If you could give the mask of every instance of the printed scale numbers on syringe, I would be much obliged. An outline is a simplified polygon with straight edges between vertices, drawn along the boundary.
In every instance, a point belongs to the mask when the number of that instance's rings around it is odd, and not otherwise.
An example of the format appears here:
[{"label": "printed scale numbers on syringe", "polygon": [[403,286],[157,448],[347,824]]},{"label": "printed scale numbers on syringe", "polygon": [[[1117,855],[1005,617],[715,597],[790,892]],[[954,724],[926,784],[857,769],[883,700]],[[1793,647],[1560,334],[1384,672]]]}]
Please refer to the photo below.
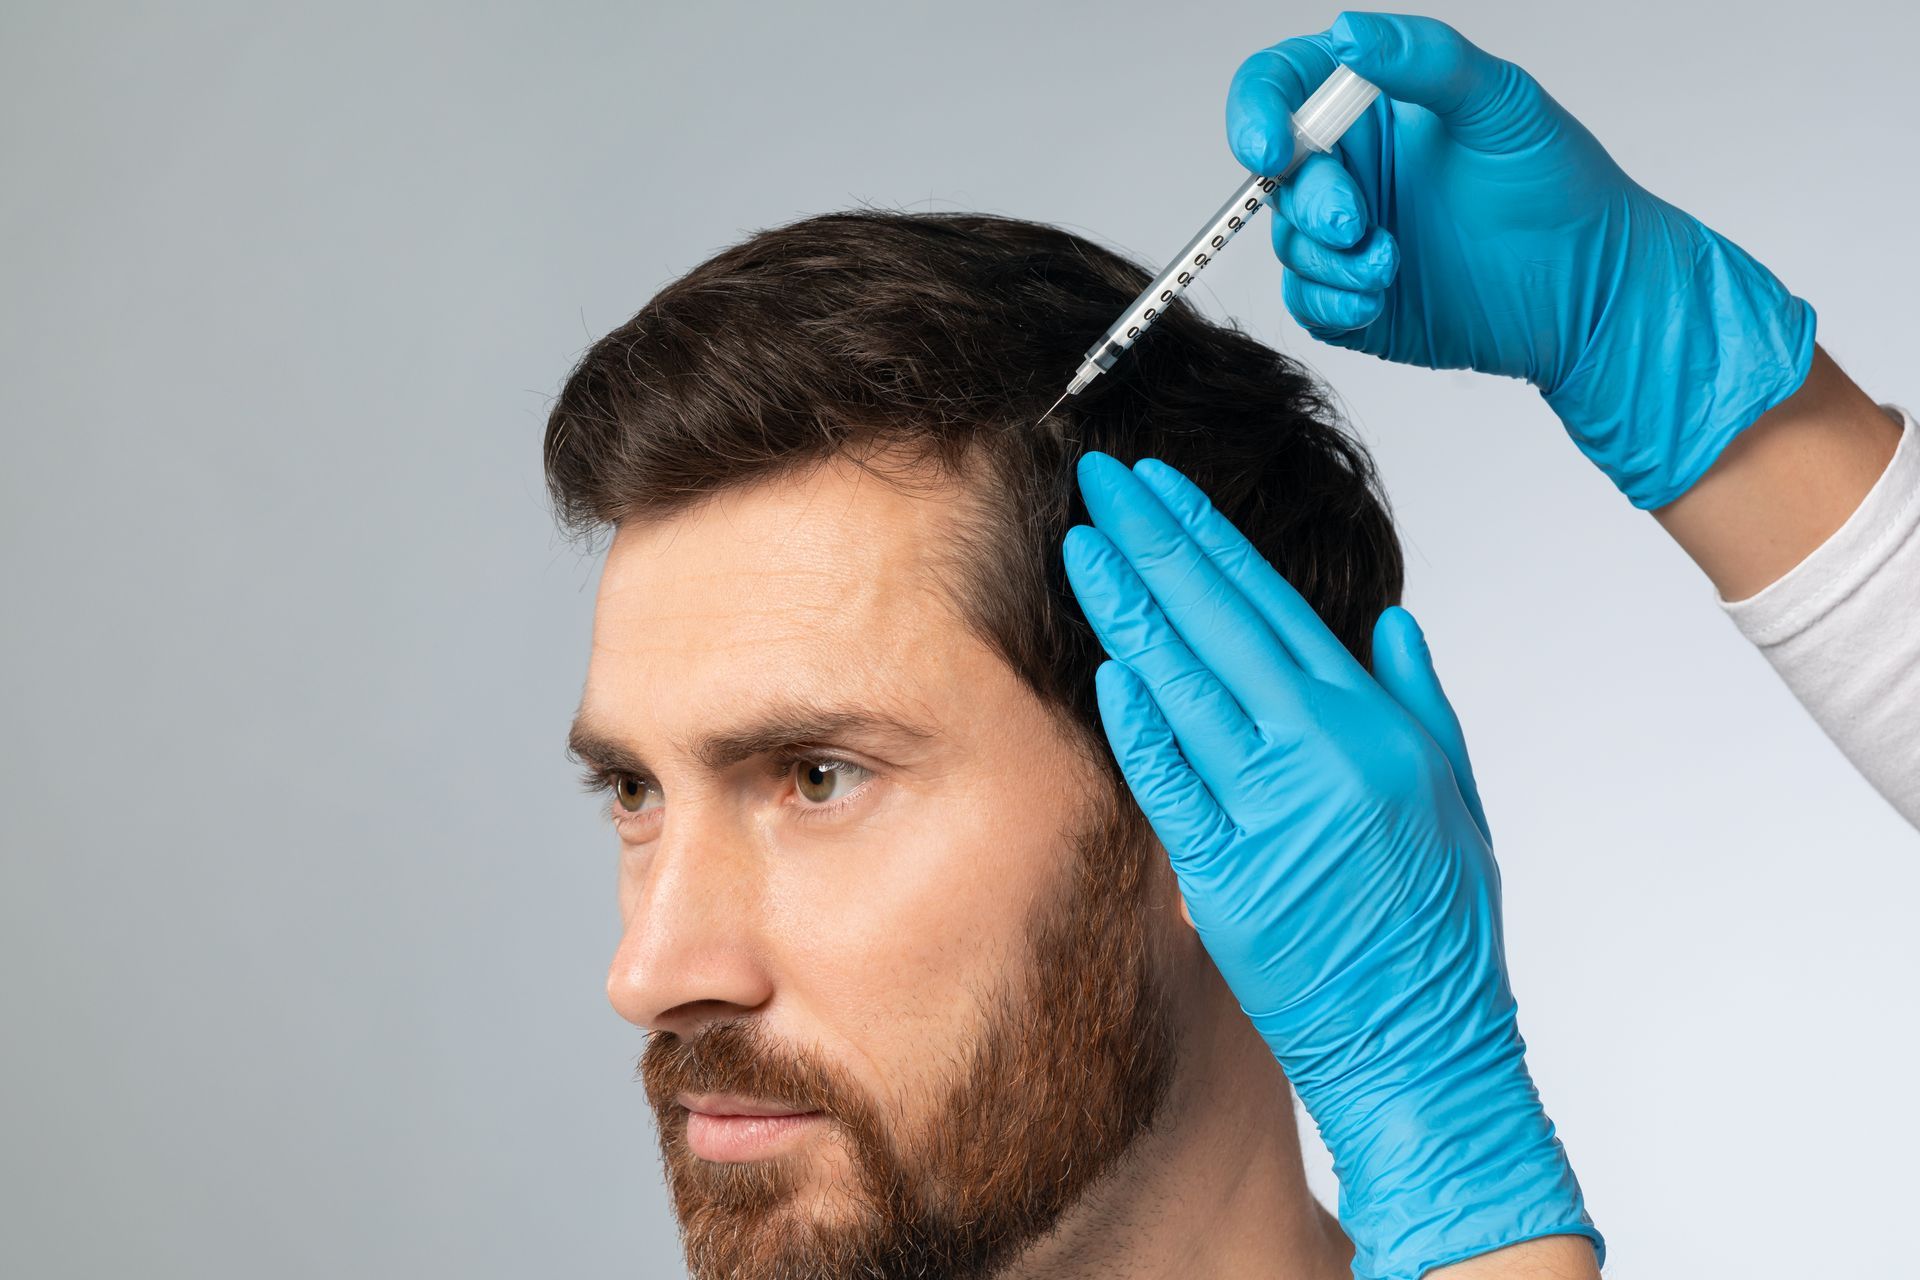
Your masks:
[{"label": "printed scale numbers on syringe", "polygon": [[1191,241],[1176,261],[1184,260],[1186,264],[1174,277],[1173,281],[1143,303],[1138,299],[1124,321],[1125,345],[1131,345],[1156,318],[1160,310],[1193,283],[1195,276],[1211,262],[1213,256],[1240,230],[1248,223],[1279,184],[1280,178],[1255,176],[1223,206],[1210,225]]},{"label": "printed scale numbers on syringe", "polygon": [[1244,227],[1272,193],[1312,154],[1329,152],[1342,134],[1378,97],[1378,89],[1346,68],[1340,65],[1292,117],[1295,146],[1291,158],[1278,175],[1250,177],[1178,256],[1142,292],[1116,322],[1090,348],[1066,390],[1042,419],[1109,369],[1171,303],[1178,298],[1235,234]]}]

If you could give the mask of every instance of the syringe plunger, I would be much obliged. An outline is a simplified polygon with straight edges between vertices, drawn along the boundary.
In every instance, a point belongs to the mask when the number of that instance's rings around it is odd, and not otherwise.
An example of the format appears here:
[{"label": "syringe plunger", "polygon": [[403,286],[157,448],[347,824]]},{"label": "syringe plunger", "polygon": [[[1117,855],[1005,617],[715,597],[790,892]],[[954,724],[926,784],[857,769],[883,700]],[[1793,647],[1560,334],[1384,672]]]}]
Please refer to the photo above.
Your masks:
[{"label": "syringe plunger", "polygon": [[1294,132],[1315,151],[1328,152],[1345,132],[1373,103],[1380,90],[1344,66],[1336,66],[1334,71],[1292,117]]}]

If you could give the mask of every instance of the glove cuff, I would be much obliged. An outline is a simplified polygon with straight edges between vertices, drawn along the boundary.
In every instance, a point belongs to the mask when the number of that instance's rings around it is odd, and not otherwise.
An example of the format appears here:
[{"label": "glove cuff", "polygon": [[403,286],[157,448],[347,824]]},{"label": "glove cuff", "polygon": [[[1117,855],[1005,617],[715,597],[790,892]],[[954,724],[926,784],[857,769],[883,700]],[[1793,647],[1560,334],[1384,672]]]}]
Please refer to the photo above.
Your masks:
[{"label": "glove cuff", "polygon": [[[1414,1280],[1433,1268],[1537,1237],[1566,1234],[1586,1236],[1604,1262],[1604,1242],[1586,1211],[1577,1179],[1530,1076],[1513,999],[1491,955],[1449,957],[1428,986],[1450,989],[1429,1002],[1433,1015],[1373,1028],[1374,1046],[1399,1066],[1360,1074],[1306,1051],[1280,1058],[1332,1155],[1340,1188],[1339,1219],[1356,1248],[1352,1272],[1363,1280]],[[1303,1026],[1295,1017],[1284,1027],[1271,1025],[1282,1012],[1252,1018],[1270,1045],[1283,1038],[1297,1046],[1350,1041],[1354,1000],[1327,1001],[1325,1016]],[[1487,1006],[1474,993],[1497,992]],[[1401,972],[1424,971],[1401,963]]]},{"label": "glove cuff", "polygon": [[[1575,440],[1637,508],[1652,509],[1670,504],[1692,487],[1738,434],[1801,387],[1811,367],[1816,329],[1815,311],[1737,245],[1668,206],[1655,213],[1668,225],[1663,234],[1634,237],[1643,245],[1658,245],[1672,256],[1666,271],[1637,271],[1641,278],[1674,280],[1671,297],[1639,300],[1638,305],[1608,305],[1579,365],[1546,399]],[[1688,234],[1672,235],[1671,219],[1684,218]]]},{"label": "glove cuff", "polygon": [[1585,1208],[1582,1193],[1565,1151],[1528,1083],[1526,1091],[1533,1105],[1477,1117],[1460,1137],[1443,1141],[1430,1132],[1421,1136],[1445,1162],[1439,1169],[1423,1170],[1411,1163],[1404,1171],[1430,1177],[1414,1185],[1366,1188],[1343,1181],[1338,1216],[1356,1248],[1352,1273],[1363,1280],[1416,1280],[1433,1269],[1528,1240],[1557,1235],[1580,1235],[1592,1243],[1598,1265],[1605,1261],[1605,1243]]}]

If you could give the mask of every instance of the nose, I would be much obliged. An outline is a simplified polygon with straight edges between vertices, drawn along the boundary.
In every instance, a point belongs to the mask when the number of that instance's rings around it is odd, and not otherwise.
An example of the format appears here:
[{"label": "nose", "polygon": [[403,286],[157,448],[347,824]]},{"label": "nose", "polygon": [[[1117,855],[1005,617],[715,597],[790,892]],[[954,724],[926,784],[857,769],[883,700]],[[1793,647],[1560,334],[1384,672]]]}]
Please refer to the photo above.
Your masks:
[{"label": "nose", "polygon": [[709,1022],[734,1018],[763,1006],[774,992],[763,958],[756,860],[747,846],[749,834],[712,809],[694,801],[667,807],[660,833],[632,883],[622,883],[623,933],[608,974],[608,997],[618,1013],[634,1025],[687,1037]]}]

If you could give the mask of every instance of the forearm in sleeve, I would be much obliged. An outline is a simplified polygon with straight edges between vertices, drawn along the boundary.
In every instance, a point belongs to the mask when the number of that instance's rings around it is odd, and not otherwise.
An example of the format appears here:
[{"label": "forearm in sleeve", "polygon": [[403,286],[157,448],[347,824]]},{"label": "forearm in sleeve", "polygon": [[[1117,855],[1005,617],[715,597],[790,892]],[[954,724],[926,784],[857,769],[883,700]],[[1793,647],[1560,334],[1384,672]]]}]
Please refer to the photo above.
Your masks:
[{"label": "forearm in sleeve", "polygon": [[1849,760],[1911,822],[1920,828],[1920,438],[1913,415],[1888,406],[1904,427],[1893,460],[1847,523],[1785,575],[1754,596],[1722,605]]}]

